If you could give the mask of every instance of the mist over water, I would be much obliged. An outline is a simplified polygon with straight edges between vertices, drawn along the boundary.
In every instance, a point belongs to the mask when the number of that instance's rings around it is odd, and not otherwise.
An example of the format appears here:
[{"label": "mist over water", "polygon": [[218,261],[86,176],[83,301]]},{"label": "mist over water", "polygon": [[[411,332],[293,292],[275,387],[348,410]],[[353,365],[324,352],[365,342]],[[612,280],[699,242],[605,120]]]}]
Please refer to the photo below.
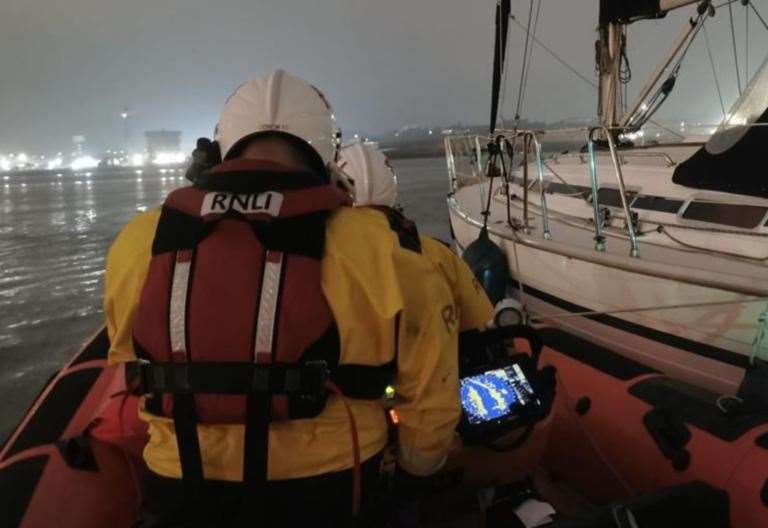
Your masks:
[{"label": "mist over water", "polygon": [[[75,353],[79,346],[103,325],[101,298],[105,255],[110,244],[123,225],[139,211],[158,206],[169,191],[186,183],[182,171],[146,170],[141,173],[132,169],[106,174],[97,172],[17,173],[0,176],[0,393],[4,402],[0,420],[0,442],[10,433],[46,381]],[[449,236],[445,198],[448,186],[444,159],[435,158],[393,161],[399,177],[400,200],[409,216],[417,221],[421,232],[445,238]]]}]

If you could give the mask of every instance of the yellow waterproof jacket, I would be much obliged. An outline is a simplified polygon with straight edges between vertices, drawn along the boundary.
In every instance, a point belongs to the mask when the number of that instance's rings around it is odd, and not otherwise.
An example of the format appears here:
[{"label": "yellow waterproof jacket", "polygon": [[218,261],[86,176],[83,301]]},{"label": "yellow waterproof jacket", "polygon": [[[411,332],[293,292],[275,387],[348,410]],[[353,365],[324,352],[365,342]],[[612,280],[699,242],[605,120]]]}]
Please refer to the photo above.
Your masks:
[{"label": "yellow waterproof jacket", "polygon": [[421,238],[423,254],[437,266],[451,289],[454,300],[454,305],[458,311],[456,315],[459,321],[459,327],[460,331],[475,329],[485,329],[488,323],[492,320],[494,313],[493,307],[485,291],[466,263],[453,252],[448,246],[437,240],[422,236]]},{"label": "yellow waterproof jacket", "polygon": [[[457,335],[462,325],[457,314],[467,312],[456,307],[456,298],[447,279],[457,268],[435,256],[444,252],[425,239],[423,254],[402,247],[383,213],[372,209],[343,207],[333,213],[327,225],[326,252],[322,262],[322,287],[339,329],[341,347],[341,363],[379,365],[393,360],[395,347],[392,321],[400,313],[396,390],[398,395],[400,465],[414,475],[428,475],[440,469],[451,444],[460,413],[457,365]],[[305,477],[349,468],[352,464],[350,425],[340,398],[331,395],[325,409],[317,418],[272,422],[269,434],[268,478],[272,480]],[[132,327],[151,256],[151,247],[159,217],[159,209],[136,216],[119,234],[107,256],[104,303],[111,346],[110,362],[133,361]],[[242,479],[244,425],[198,424],[198,431],[205,475],[208,479],[238,481]],[[151,470],[163,476],[179,478],[181,473],[172,420],[141,411],[140,415],[149,425],[150,440],[143,455]],[[387,426],[380,402],[350,400],[359,433],[361,459],[365,460],[381,450],[387,442]]]}]

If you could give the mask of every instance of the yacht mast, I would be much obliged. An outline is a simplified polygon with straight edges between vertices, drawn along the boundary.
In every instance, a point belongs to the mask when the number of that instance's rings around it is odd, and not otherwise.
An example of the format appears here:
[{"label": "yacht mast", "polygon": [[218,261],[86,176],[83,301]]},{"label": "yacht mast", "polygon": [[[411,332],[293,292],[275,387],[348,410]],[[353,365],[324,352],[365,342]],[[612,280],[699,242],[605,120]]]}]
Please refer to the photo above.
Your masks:
[{"label": "yacht mast", "polygon": [[620,72],[622,49],[625,44],[625,25],[617,22],[609,22],[605,23],[601,20],[599,30],[599,39],[596,45],[596,57],[598,70],[600,78],[599,85],[599,106],[598,110],[601,123],[608,128],[613,128],[619,126],[621,90]]},{"label": "yacht mast", "polygon": [[511,6],[510,0],[498,0],[495,15],[495,28],[494,51],[491,102],[490,125],[489,129],[492,136],[496,128],[498,115],[502,81],[506,58],[508,28]]},{"label": "yacht mast", "polygon": [[597,68],[600,75],[598,112],[601,124],[608,128],[617,128],[622,124],[621,107],[622,98],[620,73],[622,58],[626,44],[626,28],[628,24],[640,19],[664,17],[668,11],[684,7],[688,5],[701,2],[703,0],[600,0],[599,38],[596,47]]}]

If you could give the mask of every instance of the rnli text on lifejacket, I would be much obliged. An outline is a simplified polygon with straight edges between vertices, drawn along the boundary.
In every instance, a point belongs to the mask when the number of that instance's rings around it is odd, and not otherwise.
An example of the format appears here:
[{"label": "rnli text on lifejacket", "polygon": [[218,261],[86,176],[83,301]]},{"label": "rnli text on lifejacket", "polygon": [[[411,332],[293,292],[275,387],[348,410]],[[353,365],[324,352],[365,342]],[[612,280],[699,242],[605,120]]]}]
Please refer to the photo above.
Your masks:
[{"label": "rnli text on lifejacket", "polygon": [[283,200],[283,194],[276,192],[269,192],[249,194],[237,194],[221,192],[212,192],[205,195],[202,205],[201,211],[201,215],[218,214],[222,214],[231,211],[236,211],[243,214],[267,214],[271,216],[278,216]]}]

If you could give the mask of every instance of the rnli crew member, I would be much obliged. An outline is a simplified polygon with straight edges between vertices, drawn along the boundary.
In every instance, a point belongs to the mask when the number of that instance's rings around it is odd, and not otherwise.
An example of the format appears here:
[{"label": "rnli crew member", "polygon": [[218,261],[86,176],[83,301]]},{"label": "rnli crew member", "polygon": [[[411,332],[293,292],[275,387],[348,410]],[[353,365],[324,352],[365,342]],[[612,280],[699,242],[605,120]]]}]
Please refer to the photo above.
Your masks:
[{"label": "rnli crew member", "polygon": [[172,191],[161,208],[136,216],[119,234],[108,254],[105,281],[105,305],[112,363],[130,362],[138,391],[145,395],[139,413],[150,429],[144,457],[149,469],[139,527],[226,526],[257,521],[266,526],[340,526],[356,512],[364,513],[378,472],[378,456],[387,443],[387,425],[380,396],[391,379],[398,395],[400,469],[411,476],[430,476],[444,465],[460,413],[457,366],[458,326],[452,292],[419,247],[403,240],[379,211],[354,207],[328,175],[338,151],[337,131],[330,106],[319,89],[280,70],[241,85],[225,104],[209,154],[217,164],[194,180],[196,185]]},{"label": "rnli crew member", "polygon": [[[352,189],[355,205],[379,208],[393,223],[402,229],[416,233],[416,226],[402,215],[397,205],[398,193],[398,185],[397,176],[386,155],[372,142],[356,141],[342,147],[339,154],[338,166],[342,175],[346,179],[347,187]],[[417,235],[420,240],[423,253],[433,264],[447,282],[453,294],[456,311],[452,316],[458,319],[460,332],[471,330],[484,330],[494,317],[494,309],[487,295],[465,262],[454,253],[445,243],[424,235]]]}]

